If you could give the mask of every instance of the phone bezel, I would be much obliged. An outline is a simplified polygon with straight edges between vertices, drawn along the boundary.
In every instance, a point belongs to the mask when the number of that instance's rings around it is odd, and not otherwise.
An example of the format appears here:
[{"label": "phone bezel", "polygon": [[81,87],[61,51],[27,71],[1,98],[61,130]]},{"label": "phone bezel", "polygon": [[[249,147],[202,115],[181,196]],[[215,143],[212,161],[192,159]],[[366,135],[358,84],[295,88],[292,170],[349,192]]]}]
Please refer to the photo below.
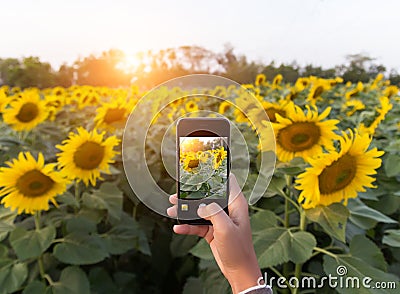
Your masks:
[{"label": "phone bezel", "polygon": [[[202,203],[208,204],[212,202],[218,203],[228,215],[229,185],[230,163],[230,124],[228,120],[224,118],[182,118],[177,122],[176,133],[176,159],[177,157],[176,166],[176,185],[178,201],[177,218],[178,222],[183,224],[202,225],[211,225],[210,221],[201,218],[195,219],[184,219],[180,218],[182,213],[179,209],[183,203],[188,202],[196,207]],[[200,137],[202,136],[207,137],[211,135],[221,137],[227,137],[227,150],[228,154],[227,159],[227,172],[228,176],[226,193],[226,197],[223,199],[196,199],[184,200],[180,198],[180,184],[179,180],[180,176],[179,168],[180,154],[180,137]]]}]

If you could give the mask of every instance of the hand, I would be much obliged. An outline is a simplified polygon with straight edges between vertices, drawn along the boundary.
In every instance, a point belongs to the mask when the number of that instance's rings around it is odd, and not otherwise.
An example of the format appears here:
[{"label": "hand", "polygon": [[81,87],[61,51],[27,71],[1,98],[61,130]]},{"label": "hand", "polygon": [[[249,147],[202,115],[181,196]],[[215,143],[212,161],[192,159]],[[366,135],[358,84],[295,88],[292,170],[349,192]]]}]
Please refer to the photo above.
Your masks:
[{"label": "hand", "polygon": [[[175,225],[173,229],[175,233],[179,234],[196,235],[205,238],[209,244],[215,259],[222,272],[229,282],[234,294],[257,285],[258,278],[262,276],[257,260],[252,241],[252,236],[249,218],[247,201],[243,195],[234,175],[232,173],[229,178],[230,184],[229,207],[228,205],[229,217],[217,203],[212,203],[206,206],[200,207],[197,212],[199,216],[212,222],[213,226],[195,225],[181,224],[183,225]],[[172,217],[176,217],[178,200],[176,194],[169,197],[169,201],[174,205],[167,210],[168,215]]]}]

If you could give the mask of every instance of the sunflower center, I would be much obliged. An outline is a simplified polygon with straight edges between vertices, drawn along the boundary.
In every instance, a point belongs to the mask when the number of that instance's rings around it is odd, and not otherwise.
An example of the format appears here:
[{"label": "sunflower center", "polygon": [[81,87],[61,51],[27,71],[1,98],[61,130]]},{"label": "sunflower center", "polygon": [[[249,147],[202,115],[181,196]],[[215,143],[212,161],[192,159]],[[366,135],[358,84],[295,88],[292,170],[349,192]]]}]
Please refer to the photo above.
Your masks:
[{"label": "sunflower center", "polygon": [[351,183],[355,176],[356,172],[356,159],[352,156],[348,154],[345,154],[336,161],[331,164],[331,165],[326,167],[319,176],[319,186],[321,194],[330,194],[335,192],[341,190]]},{"label": "sunflower center", "polygon": [[291,152],[296,152],[303,151],[309,149],[316,144],[319,140],[321,135],[320,128],[312,122],[296,122],[280,130],[278,134],[277,140],[281,147]]},{"label": "sunflower center", "polygon": [[36,118],[39,112],[39,108],[38,107],[35,103],[29,102],[27,103],[25,103],[20,109],[16,117],[20,122],[26,123],[31,121]]},{"label": "sunflower center", "polygon": [[104,157],[104,147],[99,144],[95,142],[84,142],[75,152],[73,158],[75,164],[80,168],[87,170],[91,170],[98,167],[102,161]]},{"label": "sunflower center", "polygon": [[323,92],[323,88],[322,86],[318,86],[315,90],[314,93],[313,98],[318,98]]},{"label": "sunflower center", "polygon": [[278,114],[283,117],[287,116],[285,111],[274,108],[269,108],[265,110],[270,120],[270,122],[276,122],[276,114]]},{"label": "sunflower center", "polygon": [[121,108],[115,108],[113,109],[108,109],[104,117],[104,122],[108,124],[110,124],[119,121],[123,119],[125,114],[125,109]]},{"label": "sunflower center", "polygon": [[18,179],[16,186],[19,191],[25,196],[30,197],[38,197],[44,194],[52,188],[55,182],[48,176],[44,174],[38,170],[32,170],[27,172]]},{"label": "sunflower center", "polygon": [[194,168],[198,167],[199,163],[199,160],[197,159],[193,159],[188,162],[188,167],[190,168]]}]

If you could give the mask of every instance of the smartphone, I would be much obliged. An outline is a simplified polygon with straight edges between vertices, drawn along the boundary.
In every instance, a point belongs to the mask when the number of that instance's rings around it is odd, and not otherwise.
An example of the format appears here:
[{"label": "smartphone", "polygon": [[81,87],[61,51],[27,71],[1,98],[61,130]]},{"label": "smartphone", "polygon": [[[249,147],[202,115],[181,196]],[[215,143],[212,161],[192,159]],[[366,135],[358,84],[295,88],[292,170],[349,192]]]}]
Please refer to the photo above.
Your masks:
[{"label": "smartphone", "polygon": [[178,222],[183,223],[201,225],[211,225],[211,222],[198,216],[197,210],[200,205],[206,205],[213,202],[217,203],[228,213],[229,182],[230,166],[230,124],[228,120],[223,118],[181,118],[177,124],[177,170]]}]

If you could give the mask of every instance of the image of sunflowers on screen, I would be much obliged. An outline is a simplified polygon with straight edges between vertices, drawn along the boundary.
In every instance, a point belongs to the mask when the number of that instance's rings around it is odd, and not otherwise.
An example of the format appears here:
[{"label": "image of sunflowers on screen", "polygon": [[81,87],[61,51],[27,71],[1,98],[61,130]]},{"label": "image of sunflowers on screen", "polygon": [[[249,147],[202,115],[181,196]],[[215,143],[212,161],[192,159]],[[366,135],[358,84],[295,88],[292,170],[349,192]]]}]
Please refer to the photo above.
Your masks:
[{"label": "image of sunflowers on screen", "polygon": [[221,137],[180,137],[180,169],[179,173],[180,189],[180,197],[187,199],[201,199],[206,197],[213,198],[222,198],[226,197],[227,174],[228,160],[227,143],[227,138]]}]

